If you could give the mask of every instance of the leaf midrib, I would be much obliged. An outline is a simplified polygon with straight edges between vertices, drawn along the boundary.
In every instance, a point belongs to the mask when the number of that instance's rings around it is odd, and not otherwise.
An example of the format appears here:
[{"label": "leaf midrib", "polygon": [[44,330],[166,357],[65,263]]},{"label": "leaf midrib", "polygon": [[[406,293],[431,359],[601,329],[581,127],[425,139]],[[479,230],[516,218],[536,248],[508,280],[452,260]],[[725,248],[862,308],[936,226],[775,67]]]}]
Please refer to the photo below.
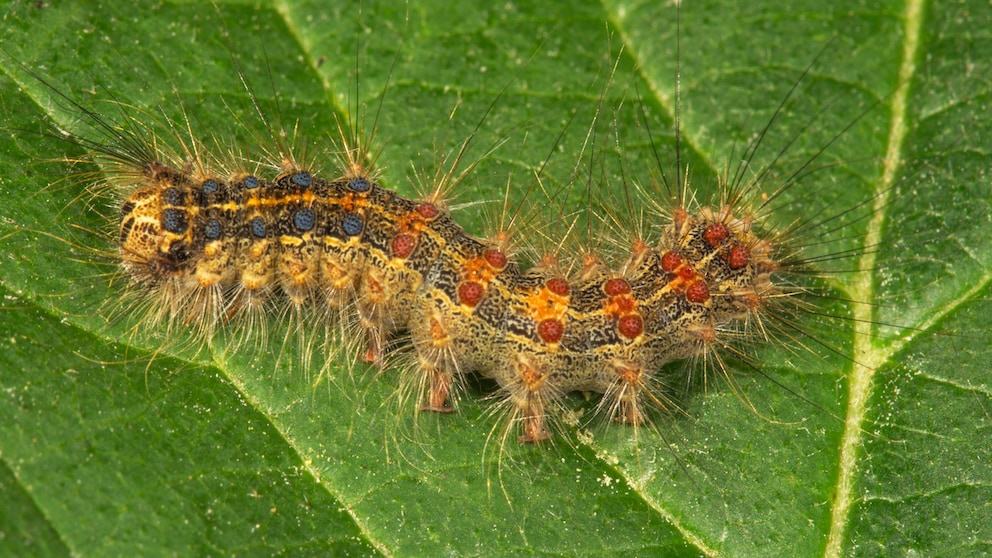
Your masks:
[{"label": "leaf midrib", "polygon": [[[824,554],[827,558],[840,558],[844,549],[844,536],[851,508],[855,500],[854,489],[860,461],[858,450],[862,446],[863,429],[873,388],[874,372],[901,349],[905,339],[882,348],[876,347],[872,333],[874,320],[873,313],[874,305],[857,303],[853,309],[854,327],[853,361],[848,386],[848,403],[845,413],[844,429],[840,444],[838,474],[835,494],[831,504],[831,522]],[[902,162],[902,147],[907,134],[908,98],[910,84],[915,72],[915,62],[920,46],[920,33],[922,25],[922,0],[908,0],[903,18],[904,28],[898,86],[891,99],[890,124],[882,175],[878,183],[872,214],[862,246],[867,247],[880,245],[894,183]],[[855,295],[854,300],[873,301],[876,272],[859,274],[851,290]],[[875,270],[878,250],[865,250],[858,262],[859,269]]]}]

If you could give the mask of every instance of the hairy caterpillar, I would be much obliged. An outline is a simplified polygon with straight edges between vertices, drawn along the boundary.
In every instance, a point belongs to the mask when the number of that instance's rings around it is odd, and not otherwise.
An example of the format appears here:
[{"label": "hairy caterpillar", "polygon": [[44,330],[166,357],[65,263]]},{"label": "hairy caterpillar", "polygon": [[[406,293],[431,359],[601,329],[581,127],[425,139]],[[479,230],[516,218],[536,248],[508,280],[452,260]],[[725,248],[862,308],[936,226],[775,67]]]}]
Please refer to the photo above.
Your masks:
[{"label": "hairy caterpillar", "polygon": [[[514,496],[512,509],[498,499],[487,499],[477,468],[482,442],[491,427],[479,414],[484,408],[466,400],[461,408],[466,420],[448,421],[438,432],[437,446],[429,448],[434,461],[425,458],[418,464],[422,471],[400,461],[394,473],[373,466],[382,459],[380,427],[362,407],[331,391],[299,386],[300,378],[270,374],[272,362],[257,362],[255,367],[237,363],[237,355],[219,353],[215,357],[220,363],[220,381],[210,368],[198,374],[198,362],[187,363],[181,374],[167,375],[179,363],[171,358],[155,357],[153,371],[146,375],[142,366],[115,366],[123,351],[104,345],[106,329],[97,319],[78,314],[94,305],[44,296],[46,294],[72,293],[75,297],[92,291],[64,283],[64,278],[48,278],[53,270],[72,266],[64,245],[30,233],[2,234],[11,256],[4,259],[4,287],[18,298],[4,316],[12,326],[26,320],[42,333],[17,337],[17,344],[4,347],[11,364],[5,370],[22,370],[31,361],[30,374],[23,376],[3,375],[6,386],[13,390],[5,412],[16,418],[5,428],[4,459],[18,483],[68,545],[80,552],[133,548],[124,546],[168,542],[173,549],[199,548],[196,541],[205,533],[218,536],[219,546],[244,548],[244,545],[258,544],[260,548],[298,548],[309,544],[312,548],[333,548],[335,543],[345,544],[351,533],[360,543],[378,546],[381,553],[415,553],[454,548],[457,554],[497,544],[510,554],[514,549],[536,549],[537,552],[594,553],[606,545],[609,549],[658,554],[665,549],[685,552],[755,554],[776,551],[784,554],[819,552],[830,531],[832,498],[837,472],[823,462],[842,468],[836,457],[817,461],[816,455],[836,454],[841,425],[757,378],[740,377],[749,399],[761,409],[775,409],[774,418],[788,422],[805,419],[802,428],[764,423],[726,392],[693,400],[692,423],[670,426],[678,431],[670,437],[676,450],[693,470],[704,471],[688,481],[663,444],[652,446],[655,433],[642,429],[635,450],[628,430],[609,428],[589,444],[573,451],[565,447],[552,459],[537,462],[531,472],[506,488]],[[959,166],[924,167],[924,178],[900,190],[905,196],[894,200],[886,209],[890,242],[919,254],[920,261],[932,260],[938,265],[903,271],[902,268],[886,268],[878,281],[885,291],[906,296],[895,302],[881,294],[875,322],[929,328],[929,314],[964,320],[973,305],[956,303],[967,292],[983,288],[979,231],[954,222],[970,215],[964,210],[987,200],[987,184],[980,180],[980,173],[965,181]],[[446,65],[430,59],[429,42],[403,45],[404,52],[428,52],[428,62],[398,72],[380,126],[391,131],[384,154],[393,153],[391,162],[381,164],[391,173],[390,186],[403,184],[401,176],[413,151],[424,149],[427,124],[446,117],[451,104],[431,115],[423,115],[424,123],[399,127],[392,121],[400,111],[399,107],[417,107],[408,100],[424,94],[415,86],[430,67],[444,74],[437,83],[458,83],[450,88],[466,99],[459,113],[472,113],[473,96],[484,107],[510,76],[491,77],[498,67],[493,59],[522,43],[526,53],[539,24],[529,25],[530,38],[519,38],[508,31],[533,18],[528,12],[498,11],[495,14],[508,19],[504,25],[487,26],[485,17],[431,11],[424,17],[434,29],[465,29],[475,25],[489,31],[470,36],[472,46],[487,44],[495,33],[506,50],[488,54],[485,73],[472,73],[460,80],[453,69],[449,76],[443,68],[465,68],[464,63]],[[108,484],[115,495],[158,510],[162,493],[174,495],[178,504],[166,508],[200,519],[191,523],[165,521],[161,514],[143,514],[114,507],[128,525],[149,526],[156,519],[169,525],[170,540],[123,536],[117,543],[106,543],[85,532],[91,525],[87,520],[76,531],[69,524],[82,513],[94,493],[83,490],[77,498],[65,497],[65,504],[53,505],[64,497],[56,481],[46,485],[45,470],[29,463],[45,463],[46,460],[29,456],[52,455],[55,447],[79,456],[61,470],[66,475],[99,485],[92,472],[102,469],[88,465],[84,455],[107,465],[108,447],[125,442],[126,451],[109,454],[123,479],[135,479],[120,486]],[[706,145],[709,137],[724,147],[703,147],[701,156],[688,155],[693,167],[693,184],[702,187],[719,173],[736,133],[726,133],[726,126],[739,125],[748,113],[763,109],[747,122],[764,122],[776,103],[752,94],[762,102],[742,107],[719,97],[733,88],[706,81],[709,77],[695,78],[702,82],[684,92],[685,138],[692,145]],[[983,417],[974,401],[987,399],[978,367],[982,353],[970,354],[966,359],[944,355],[929,346],[952,342],[939,337],[881,358],[891,373],[878,383],[888,389],[925,388],[907,377],[914,371],[926,371],[933,378],[943,373],[961,380],[943,382],[946,385],[968,386],[968,372],[977,391],[941,400],[958,402],[952,415],[977,418],[970,423],[980,429]],[[50,152],[55,158],[66,151],[58,144],[38,145],[23,133],[4,149],[9,163],[4,169],[24,169],[21,173],[4,173],[4,191],[24,199],[24,192],[40,192],[26,198],[32,202],[8,216],[3,226],[46,230],[36,224],[65,216],[61,224],[86,216],[60,209],[72,206],[67,199],[56,199],[59,189],[42,189],[45,183],[56,180],[57,173],[39,182],[33,178],[44,166],[25,159]],[[803,363],[804,373],[795,375],[787,359],[773,359],[766,352],[756,358],[766,373],[782,378],[816,403],[845,416],[844,407],[835,402],[845,400],[839,374],[855,367],[843,358],[822,362],[797,355],[793,359]],[[175,42],[177,32],[163,25],[163,35],[132,30],[113,21],[131,21],[139,14],[102,15],[97,21],[78,14],[69,20],[97,26],[95,37],[112,36],[116,45],[141,40],[142,47],[128,54],[129,65],[148,68],[164,67],[144,58],[152,47]],[[659,33],[633,22],[660,22],[668,12],[644,12],[614,8],[608,13],[625,33],[627,43],[638,52],[638,59],[664,61],[675,57],[650,50],[671,41],[658,40]],[[868,497],[852,513],[848,531],[841,531],[841,545],[854,551],[886,538],[874,531],[882,528],[879,517],[899,517],[903,521],[917,516],[912,504],[904,504],[899,515],[874,510],[878,503]],[[184,90],[191,83],[209,83],[235,97],[242,91],[235,79],[224,88],[215,84],[226,73],[229,78],[232,71],[196,75],[196,69],[222,66],[230,56],[219,46],[215,57],[186,52],[191,58],[181,65],[194,76],[168,71],[164,83],[176,83],[186,100],[201,98],[200,85]],[[689,82],[692,68],[719,68],[715,60],[730,60],[735,47],[715,51],[700,47],[719,47],[692,39],[699,36],[711,36],[685,5],[684,65]],[[813,150],[835,137],[858,111],[846,109],[846,102],[828,93],[810,107],[799,107],[798,128],[810,119],[815,107],[827,104],[838,120],[818,122],[802,138]],[[549,70],[562,65],[562,59],[582,59],[573,47],[552,41],[549,46],[566,49],[547,65],[538,64],[521,79],[521,90],[588,92],[590,75],[576,75],[574,82],[548,84]],[[745,56],[775,49],[768,61],[789,66],[778,44],[789,39],[785,30],[805,39],[808,29],[785,24],[764,34],[757,23],[740,31],[753,47],[744,50]],[[98,67],[84,66],[74,94],[91,89],[92,75],[102,76],[105,83],[123,89],[131,71],[114,72],[117,53],[95,58]],[[792,207],[799,216],[829,207],[851,208],[870,195],[839,188],[816,190],[834,193]],[[878,164],[877,146],[864,158],[858,146],[847,151],[838,145],[838,160],[846,163],[841,174],[817,172],[815,178],[831,182],[859,180],[856,163]],[[239,483],[247,488],[237,494],[223,490],[225,461],[218,456],[216,463],[203,455],[214,451],[259,472]],[[761,86],[781,86],[766,97],[779,100],[817,49],[796,55],[788,71],[774,72],[779,80],[754,79]],[[861,488],[879,494],[879,463],[893,446],[881,440],[906,439],[886,432],[878,439],[864,440],[870,448],[877,443],[869,477],[859,480]],[[280,20],[274,11],[253,11],[224,7],[230,21],[251,21],[253,13],[263,26],[243,30],[268,36],[279,36],[280,29],[272,29],[267,22]],[[39,16],[19,13],[12,16],[30,29],[49,30],[51,36],[63,12],[42,9]],[[196,115],[205,129],[229,133],[229,111],[224,106],[212,106],[217,118],[212,120],[209,107]],[[591,20],[554,30],[555,37],[592,35],[600,32],[599,12]],[[922,230],[935,228],[932,219],[957,235],[949,242],[913,243]],[[825,20],[852,33],[849,42],[841,41],[839,49],[852,44],[878,46],[868,38],[876,35],[833,19]],[[529,108],[547,118],[539,127],[559,130],[565,114],[549,112],[561,99]],[[177,34],[182,37],[205,36],[218,28],[211,9],[199,15],[210,24],[192,25]],[[940,129],[963,133],[966,143],[980,135],[977,121],[959,120]],[[875,404],[895,410],[897,418],[879,422],[879,428],[892,424],[896,430],[907,428],[898,410],[902,398],[882,398]],[[294,514],[302,500],[317,524],[283,525],[278,518]],[[75,353],[83,356],[67,363],[48,353],[68,353],[57,340],[69,335],[75,344],[86,341]],[[306,99],[323,108],[323,92],[318,87],[294,91],[297,107],[306,105]],[[15,88],[4,87],[4,106],[19,115],[17,108],[36,104],[21,98]],[[469,180],[466,186],[465,200],[500,197],[502,184],[495,190],[478,192],[482,185]],[[502,150],[486,164],[520,166],[522,156],[515,149]],[[229,437],[251,431],[262,431],[261,437],[248,437],[252,458],[231,445]],[[957,532],[947,524],[934,530],[943,540],[965,540],[968,521]],[[624,146],[628,168],[636,169],[651,153]],[[390,29],[388,10],[369,9],[373,29]],[[937,275],[941,280],[935,288],[930,273],[945,262],[955,262],[954,276]],[[164,6],[162,21],[192,22],[187,11],[184,16],[172,13],[181,8]],[[365,80],[375,83],[376,56],[364,56]],[[276,477],[292,479],[276,494],[264,471],[277,471]],[[365,408],[389,392],[391,386],[371,386]],[[661,66],[644,66],[663,84],[675,73]],[[16,432],[28,432],[45,444],[42,449],[17,441]],[[346,54],[353,32],[353,17],[338,34]],[[953,245],[979,247],[963,265]],[[898,456],[911,457],[915,449],[926,454],[934,441],[897,451]],[[426,551],[421,531],[408,525],[425,526],[437,535]],[[189,456],[189,469],[184,469],[183,461],[161,457],[155,449]],[[526,139],[543,153],[552,139],[535,139],[536,131]],[[520,122],[527,118],[498,112],[490,120]],[[969,103],[958,115],[980,114],[980,100]],[[83,279],[92,279],[93,269],[77,269],[66,275]],[[292,51],[267,53],[274,60],[293,60]],[[21,362],[14,357],[25,345],[37,348]],[[949,326],[952,330],[976,331],[978,326],[964,322]],[[346,509],[348,516],[336,523],[327,510]],[[932,410],[926,432],[942,432]],[[321,38],[333,35],[315,9],[315,21],[321,21]],[[396,530],[389,518],[403,517],[409,527]],[[332,130],[333,119],[328,116],[313,129]],[[58,121],[71,125],[73,116],[60,115],[58,107],[52,107]],[[936,197],[939,183],[956,194],[950,197]],[[931,23],[936,30],[955,21],[936,17]],[[942,182],[943,170],[954,168],[956,180]],[[867,119],[864,128],[885,130],[887,128]],[[954,464],[935,469],[951,478]],[[78,50],[57,44],[51,52],[73,52]],[[541,95],[521,95],[535,105],[541,103]],[[84,43],[88,33],[63,34]],[[776,514],[754,514],[754,509],[776,508]],[[883,69],[894,65],[889,57],[876,62]],[[31,386],[46,381],[45,392],[35,393]],[[304,14],[293,14],[286,21],[308,21]],[[355,408],[335,416],[327,408]],[[922,477],[932,470],[924,467],[909,478]],[[72,83],[70,73],[48,68]],[[60,326],[51,317],[66,317],[67,326]],[[809,158],[802,149],[796,151],[798,162]],[[153,111],[160,100],[151,100],[144,110]],[[43,372],[78,371],[53,377]],[[333,72],[326,61],[319,66],[321,72]],[[26,120],[50,109],[27,112]],[[198,505],[201,500],[219,501],[220,505]],[[981,100],[981,89],[965,89]],[[706,159],[712,160],[715,170],[707,173]],[[915,208],[939,208],[924,215]],[[129,357],[141,348],[130,348],[122,353]],[[462,130],[450,131],[453,139],[464,135]],[[966,88],[970,82],[953,82],[957,88]],[[782,144],[790,137],[788,132],[776,139]],[[317,111],[301,109],[296,114],[308,115]],[[26,121],[15,123],[18,129],[30,126]],[[148,439],[140,435],[143,430],[154,432]],[[664,125],[651,126],[656,136]],[[876,362],[859,354],[855,360]],[[740,65],[742,68],[764,68],[762,65]],[[69,30],[86,28],[86,25],[70,25]],[[173,98],[167,85],[163,98]],[[914,102],[927,107],[927,97]],[[223,510],[249,509],[246,514]],[[480,168],[478,174],[499,173]],[[953,312],[939,310],[950,303]],[[733,13],[720,18],[736,21]],[[527,494],[542,495],[531,502]],[[273,346],[283,344],[276,334]],[[846,343],[830,343],[845,350]],[[55,433],[68,430],[65,439]],[[939,137],[941,132],[929,133],[927,137]],[[902,246],[894,238],[906,237]],[[970,346],[969,350],[983,350],[982,346]],[[578,533],[595,533],[587,539]],[[843,83],[843,73],[833,81]],[[762,48],[755,42],[768,39]],[[629,118],[632,129],[638,118]],[[196,484],[182,479],[199,478]],[[546,23],[554,14],[544,13]],[[459,56],[473,47],[459,49]],[[64,237],[60,229],[48,229]],[[979,452],[983,444],[971,444]],[[625,477],[626,486],[615,482]],[[31,18],[46,18],[43,24]],[[33,408],[45,413],[28,413]]]}]

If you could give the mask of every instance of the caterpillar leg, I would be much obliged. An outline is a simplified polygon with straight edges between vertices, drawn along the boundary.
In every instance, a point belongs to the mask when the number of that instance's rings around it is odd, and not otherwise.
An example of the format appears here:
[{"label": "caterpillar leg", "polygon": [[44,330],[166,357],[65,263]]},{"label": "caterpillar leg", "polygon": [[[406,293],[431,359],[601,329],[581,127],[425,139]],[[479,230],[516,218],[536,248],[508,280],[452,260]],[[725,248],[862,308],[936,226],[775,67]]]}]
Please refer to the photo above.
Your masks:
[{"label": "caterpillar leg", "polygon": [[366,339],[365,348],[360,357],[364,363],[382,365],[383,361],[383,352],[385,344],[385,336],[379,327],[362,323],[362,329],[364,330]]},{"label": "caterpillar leg", "polygon": [[425,366],[423,362],[421,368],[424,372],[427,378],[427,392],[425,400],[420,406],[420,410],[424,411],[442,413],[451,413],[454,409],[447,402],[450,392],[452,381],[452,375],[440,368],[435,366]]},{"label": "caterpillar leg", "polygon": [[550,435],[547,431],[544,410],[539,397],[533,397],[524,405],[519,409],[522,415],[523,425],[523,432],[518,438],[519,443],[536,443],[550,439]]},{"label": "caterpillar leg", "polygon": [[384,364],[384,353],[387,340],[388,327],[387,323],[389,294],[385,289],[381,271],[374,265],[372,260],[366,259],[365,275],[359,283],[357,298],[357,305],[361,327],[365,331],[366,347],[361,356],[364,362],[381,366]]},{"label": "caterpillar leg", "polygon": [[453,371],[458,371],[458,363],[456,355],[452,354],[453,340],[451,333],[451,316],[438,307],[425,289],[415,301],[410,326],[411,338],[417,353],[419,383],[420,411],[451,413],[454,409],[449,403],[454,376]]},{"label": "caterpillar leg", "polygon": [[504,387],[509,393],[509,398],[521,417],[523,432],[518,438],[519,443],[536,443],[549,439],[550,435],[546,427],[546,401],[552,386],[547,382],[548,376],[536,362],[522,354],[514,358],[513,371],[514,376]]},{"label": "caterpillar leg", "polygon": [[642,376],[644,372],[641,367],[632,364],[616,365],[615,372],[618,380],[615,385],[615,393],[613,394],[614,420],[619,423],[637,426],[644,423],[645,418],[641,403],[640,397],[643,386]]}]

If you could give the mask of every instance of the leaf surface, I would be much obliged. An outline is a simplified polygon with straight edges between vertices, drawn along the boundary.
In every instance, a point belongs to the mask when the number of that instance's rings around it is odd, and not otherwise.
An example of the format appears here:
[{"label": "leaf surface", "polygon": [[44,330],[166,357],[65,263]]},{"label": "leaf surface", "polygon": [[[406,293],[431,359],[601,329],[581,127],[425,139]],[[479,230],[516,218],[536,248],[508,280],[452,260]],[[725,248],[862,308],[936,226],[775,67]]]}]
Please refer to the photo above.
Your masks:
[{"label": "leaf surface", "polygon": [[[654,2],[503,4],[368,3],[363,10],[299,2],[252,6],[231,2],[214,7],[167,2],[149,8],[56,6],[16,3],[5,8],[0,106],[8,133],[0,141],[0,290],[0,464],[0,546],[13,554],[615,555],[970,555],[989,552],[990,351],[987,300],[992,244],[989,240],[989,113],[987,5],[928,8],[895,2],[871,8],[811,3],[683,3],[679,43],[674,7]],[[776,223],[824,222],[806,238],[812,254],[854,254],[821,264],[832,300],[816,301],[817,315],[796,316],[804,333],[753,349],[748,363],[728,359],[736,381],[690,398],[685,416],[657,418],[655,429],[603,425],[560,436],[552,447],[499,446],[499,424],[481,388],[471,387],[452,416],[415,416],[395,398],[400,369],[377,372],[352,363],[353,351],[335,352],[326,374],[306,374],[283,322],[275,323],[252,351],[230,352],[222,339],[198,352],[188,332],[133,333],[141,323],[118,308],[122,284],[110,282],[114,203],[87,198],[74,174],[100,170],[57,162],[84,150],[40,133],[56,127],[86,133],[85,118],[24,68],[101,114],[185,126],[203,141],[272,164],[272,141],[238,75],[244,75],[272,129],[293,130],[327,174],[335,169],[327,150],[340,124],[376,127],[383,184],[413,197],[439,160],[476,132],[464,163],[482,160],[453,193],[456,219],[476,235],[488,231],[510,181],[510,206],[522,203],[554,224],[556,212],[583,214],[587,201],[631,227],[625,187],[637,182],[653,197],[652,181],[685,169],[703,201],[770,121],[749,173],[771,164],[774,184],[796,169],[813,170],[783,196]],[[828,217],[848,210],[867,216],[833,228]],[[682,131],[680,166],[674,161],[676,106]],[[676,60],[681,60],[681,101],[675,97]]]}]

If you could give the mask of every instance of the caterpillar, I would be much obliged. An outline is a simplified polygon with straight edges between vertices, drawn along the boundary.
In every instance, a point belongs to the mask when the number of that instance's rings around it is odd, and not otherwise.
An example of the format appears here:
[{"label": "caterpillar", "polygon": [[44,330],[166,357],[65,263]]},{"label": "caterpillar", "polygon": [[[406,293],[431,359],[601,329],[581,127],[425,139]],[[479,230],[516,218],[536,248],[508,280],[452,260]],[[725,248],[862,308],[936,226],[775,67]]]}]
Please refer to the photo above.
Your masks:
[{"label": "caterpillar", "polygon": [[[850,347],[875,330],[879,344],[866,347],[888,356],[851,356],[859,365],[836,357],[826,349],[823,359],[805,358],[806,348],[759,347],[750,361],[761,363],[761,370],[837,415],[847,416],[845,372],[855,378],[863,367],[879,368],[877,384],[890,396],[880,397],[861,426],[876,425],[883,431],[878,438],[862,437],[872,460],[861,465],[855,454],[854,480],[858,484],[847,489],[849,495],[867,490],[867,496],[856,501],[838,535],[833,527],[840,504],[822,504],[831,501],[844,467],[839,463],[843,424],[745,370],[736,377],[748,400],[761,409],[775,409],[775,419],[789,423],[801,421],[800,427],[762,421],[728,392],[689,398],[686,414],[693,418],[662,422],[658,430],[640,428],[632,442],[631,428],[615,427],[596,430],[595,439],[572,447],[562,443],[554,451],[507,448],[534,457],[533,472],[521,474],[504,488],[513,495],[512,504],[489,498],[477,466],[492,421],[484,415],[486,407],[467,398],[460,401],[457,421],[443,417],[428,457],[417,457],[416,450],[404,455],[416,463],[402,460],[379,468],[376,464],[385,460],[380,424],[367,411],[396,388],[385,373],[356,404],[354,394],[315,390],[298,376],[274,372],[273,358],[261,351],[257,363],[237,363],[238,356],[220,349],[206,361],[182,352],[156,355],[147,374],[144,366],[120,362],[122,351],[100,332],[128,327],[100,324],[100,317],[80,315],[89,305],[44,295],[70,292],[80,297],[114,296],[115,289],[97,286],[78,287],[48,277],[52,270],[71,267],[66,275],[87,280],[93,275],[92,267],[74,263],[64,244],[37,233],[2,234],[11,258],[5,258],[3,277],[9,305],[3,314],[11,330],[25,332],[25,322],[39,332],[17,336],[17,344],[6,343],[4,370],[29,370],[27,374],[3,376],[8,391],[17,395],[4,405],[13,420],[4,428],[3,456],[20,491],[50,518],[47,523],[80,553],[121,551],[131,547],[124,545],[153,544],[180,550],[203,549],[198,546],[205,533],[225,548],[314,548],[315,551],[346,547],[357,551],[410,554],[450,549],[457,553],[498,546],[522,551],[592,553],[604,546],[636,553],[664,552],[758,554],[758,553],[811,554],[836,541],[852,553],[886,537],[876,531],[885,527],[876,519],[897,516],[901,520],[913,519],[914,504],[900,505],[901,513],[891,514],[872,495],[883,495],[898,483],[877,480],[891,477],[884,458],[897,438],[909,446],[900,457],[915,459],[911,451],[935,455],[928,449],[933,442],[893,434],[906,427],[908,418],[898,412],[909,399],[892,396],[901,389],[926,389],[927,383],[913,380],[914,372],[962,379],[945,385],[966,385],[969,372],[977,391],[950,398],[954,416],[971,418],[977,432],[988,422],[973,403],[987,397],[978,368],[940,354],[967,337],[922,336],[906,346],[887,338],[894,331],[881,324],[893,323],[922,330],[933,329],[928,314],[937,313],[955,323],[949,330],[977,331],[971,309],[981,308],[982,266],[965,264],[959,276],[949,276],[938,269],[957,258],[954,243],[981,247],[976,228],[960,225],[966,214],[963,207],[974,207],[982,198],[984,181],[946,181],[951,164],[923,168],[921,179],[908,181],[896,191],[902,195],[869,214],[882,213],[886,218],[887,249],[912,254],[913,267],[879,264],[881,271],[863,270],[837,277],[872,277],[880,292],[870,318],[873,326],[828,345],[854,355]],[[116,512],[98,513],[93,521],[83,511],[94,493],[84,489],[78,496],[63,495],[58,474],[92,478],[85,473],[107,469],[87,465],[82,455],[105,463],[110,458],[118,463],[110,467],[126,479],[120,486],[112,480],[92,481],[146,509],[159,509],[163,493],[177,495],[174,509],[194,522],[169,522],[159,515],[115,509],[125,523],[158,534],[122,537],[117,543],[100,540],[86,532],[106,533],[106,519]],[[745,120],[741,113],[754,109],[721,102],[720,95],[729,88],[703,83],[685,88],[683,126],[687,145],[707,145],[708,138],[720,137],[725,147],[738,135],[728,128]],[[844,165],[840,178],[830,170],[812,174],[810,181],[823,180],[834,188],[808,186],[817,199],[797,199],[780,205],[783,224],[807,215],[841,213],[873,196],[838,186],[834,182],[858,180],[858,163],[877,165],[878,157],[858,158],[857,150],[834,144]],[[55,158],[67,148],[20,134],[5,150],[10,169],[25,169],[5,176],[6,191],[36,192],[57,175],[38,181],[38,163],[25,163],[27,157],[50,152]],[[858,111],[846,101],[827,95],[838,122],[814,120],[815,125],[803,125],[821,105],[797,106],[802,140],[817,150],[838,135]],[[67,199],[57,199],[62,190],[46,189],[27,198],[30,204],[5,217],[7,231],[13,224],[28,230],[46,230],[39,225],[60,208],[73,208]],[[675,57],[654,51],[657,33],[633,25],[633,21],[663,21],[650,6],[615,16],[628,31],[625,41],[646,60],[671,60]],[[391,138],[381,156],[398,150],[391,163],[384,165],[382,184],[403,185],[399,174],[415,149],[404,144],[415,137],[422,146],[427,125],[411,125]],[[22,98],[13,87],[4,89],[5,114],[21,114],[16,108],[33,106],[26,118],[52,117],[66,127],[75,122],[49,103]],[[421,95],[403,96],[411,81],[424,73],[399,71],[379,125],[385,130],[393,128],[396,106],[417,107],[409,100]],[[688,79],[692,69],[708,65],[693,57],[693,34],[705,35],[690,6],[684,6],[683,64]],[[703,157],[691,154],[692,184],[703,188],[720,172],[707,170],[706,160],[726,160],[729,148],[702,148]],[[913,209],[937,199],[935,183],[947,188],[968,188],[950,199],[963,201],[932,217]],[[230,111],[220,105],[205,109],[191,117],[205,131],[231,127]],[[16,14],[25,29],[58,29],[65,12],[43,9],[35,15]],[[126,14],[84,20],[96,26],[98,21],[110,26],[94,36],[113,35],[116,44],[126,44],[134,31],[113,21],[132,21]],[[236,461],[255,471],[239,484],[250,489],[235,493],[221,489],[226,464]],[[766,96],[773,99],[785,97],[782,88],[790,87],[813,54],[807,52],[795,57],[798,70],[773,72],[781,80],[777,92]],[[481,98],[484,107],[495,94],[492,89],[476,93],[475,87],[451,87],[466,99],[459,113],[471,112],[472,95]],[[941,227],[956,234],[953,242],[914,243],[920,232]],[[851,323],[845,320],[805,316],[813,339],[822,339],[829,333],[814,328]],[[654,157],[650,151],[624,146],[625,168],[634,169]],[[499,165],[502,156],[510,168],[518,164],[519,152],[483,160],[472,176],[487,176],[495,172],[485,164]],[[36,464],[63,447],[71,463],[53,473]],[[86,68],[84,76],[105,75],[105,83],[123,84],[131,72],[113,73],[111,66]],[[845,231],[834,231],[838,246],[829,245],[822,253],[835,254],[863,238],[860,229],[850,239]],[[200,14],[207,23],[190,27],[184,37],[205,36],[207,30],[221,28],[209,9]],[[520,81],[543,91],[541,78],[559,64],[539,65]],[[222,48],[220,57],[193,57],[182,65],[187,68],[213,67],[229,57]],[[510,20],[490,32],[503,33],[527,20],[531,13],[498,12]],[[401,517],[436,534],[425,544],[422,531],[409,527],[394,529],[386,517]],[[66,225],[93,218],[92,228],[99,226],[94,216],[64,209],[56,218]],[[369,21],[375,21],[374,30],[390,28],[387,10],[369,9]],[[229,21],[252,21],[253,10],[224,6]],[[558,37],[596,33],[598,25],[575,26],[555,32]],[[136,49],[134,56],[148,53],[146,42],[169,44],[176,39],[162,36],[142,37],[142,49]],[[589,75],[576,76],[566,91],[588,91]],[[267,27],[243,29],[251,35],[278,36],[286,31]],[[841,141],[878,126],[869,116],[855,131],[841,135]],[[20,441],[11,431],[33,432],[42,449]],[[164,6],[161,20],[193,22],[174,13],[179,7]],[[376,75],[376,57],[362,56],[366,79]],[[482,185],[465,180],[465,200],[478,196]],[[618,125],[634,129],[641,116],[618,115]],[[662,83],[676,74],[654,65],[651,75]],[[785,146],[797,128],[763,141]],[[954,466],[923,468],[913,478],[936,470],[951,478]],[[445,14],[431,11],[428,19],[441,30],[447,20]],[[651,124],[655,144],[663,151],[662,124]],[[47,339],[72,339],[81,345],[70,351]],[[298,105],[306,105],[309,84],[301,86],[294,97]],[[966,526],[940,533],[939,541],[954,539]],[[270,60],[292,60],[296,58],[285,52],[268,52]],[[799,148],[791,171],[811,156]],[[488,121],[514,120],[498,108]],[[161,67],[127,55],[131,64],[149,68]],[[766,122],[775,104],[750,118]],[[183,92],[189,112],[200,95]],[[758,25],[746,28],[750,40],[763,36]],[[558,129],[563,116],[548,116],[548,128]],[[328,130],[335,124],[329,116],[313,128]],[[118,333],[116,340],[129,345],[137,345],[130,335]],[[82,355],[65,363],[49,353]],[[672,450],[655,438],[668,430]],[[821,308],[822,313],[844,312],[843,304]],[[914,329],[894,328],[899,336],[914,337]],[[170,526],[165,529],[151,527],[156,515]],[[257,20],[281,21],[264,9]],[[753,513],[774,503],[778,514]],[[509,80],[504,76],[491,78],[496,90]],[[182,89],[186,75],[167,75]],[[502,187],[480,195],[493,199],[502,195]],[[427,118],[431,123],[447,115],[448,108]],[[44,381],[45,394],[38,394],[30,387]],[[225,90],[235,92],[243,90],[234,79]],[[537,141],[530,135],[528,145],[544,142],[541,152],[553,139]],[[968,346],[980,363],[982,347]],[[796,359],[807,369],[798,371],[787,362]],[[851,39],[837,47],[872,43]],[[270,344],[276,347],[286,344],[273,333]],[[700,114],[720,114],[703,125]],[[337,34],[342,37],[354,36],[349,26]],[[124,354],[155,348],[132,346]],[[896,413],[897,419],[884,420],[886,409]],[[404,45],[404,52],[417,52],[419,45]],[[284,484],[268,482],[272,476],[288,479]],[[89,45],[84,35],[64,34]],[[125,446],[125,451],[108,453],[117,443]],[[682,467],[706,473],[686,476]],[[932,423],[923,432],[943,432]],[[61,371],[54,380],[42,370]],[[698,104],[723,105],[723,112]],[[27,122],[14,122],[14,128],[31,127]],[[464,223],[466,211],[452,213]],[[327,409],[350,409],[336,416]],[[949,314],[937,309],[950,304],[953,309]],[[170,454],[186,455],[185,459],[163,458]],[[495,62],[479,64],[494,72]],[[78,528],[70,518],[85,517]],[[25,345],[35,349],[19,358]],[[731,53],[717,49],[724,61]],[[813,217],[813,222],[827,222],[824,216]],[[963,424],[963,419],[948,421],[949,425]],[[798,35],[806,35],[799,26],[792,30]],[[52,53],[79,49],[53,48]],[[430,64],[443,73],[444,64]],[[247,514],[223,511],[248,509]],[[200,506],[205,499],[218,505]],[[29,413],[29,409],[44,409],[44,413]],[[312,97],[322,99],[320,87]],[[461,27],[479,22],[460,21]],[[526,494],[540,494],[533,502]],[[979,135],[965,133],[966,141]],[[327,60],[319,68],[333,67]],[[220,457],[206,457],[205,453],[217,453]],[[119,60],[116,54],[109,55],[111,61]]]}]

